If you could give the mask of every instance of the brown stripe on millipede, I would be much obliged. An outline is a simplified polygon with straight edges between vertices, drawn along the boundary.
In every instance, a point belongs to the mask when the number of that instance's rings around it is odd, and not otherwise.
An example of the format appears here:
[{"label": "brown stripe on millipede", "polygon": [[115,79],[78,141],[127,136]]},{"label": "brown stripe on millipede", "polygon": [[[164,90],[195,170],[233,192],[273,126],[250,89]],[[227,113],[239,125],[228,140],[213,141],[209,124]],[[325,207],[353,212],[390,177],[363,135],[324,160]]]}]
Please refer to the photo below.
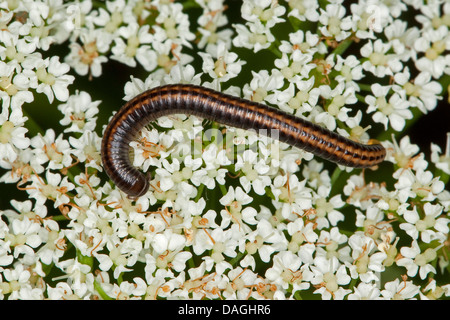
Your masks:
[{"label": "brown stripe on millipede", "polygon": [[380,144],[367,145],[358,143],[320,126],[277,109],[258,103],[218,92],[204,87],[186,84],[176,84],[157,87],[142,93],[128,102],[115,114],[105,130],[102,142],[101,150],[103,166],[107,174],[116,185],[131,198],[137,198],[146,193],[149,187],[149,178],[132,165],[129,156],[130,147],[129,142],[136,138],[140,130],[150,122],[162,116],[179,113],[197,116],[231,126],[244,129],[265,129],[268,136],[275,130],[278,134],[278,139],[295,147],[300,148],[333,162],[350,167],[365,168],[375,166],[384,160],[386,153],[385,148]]}]

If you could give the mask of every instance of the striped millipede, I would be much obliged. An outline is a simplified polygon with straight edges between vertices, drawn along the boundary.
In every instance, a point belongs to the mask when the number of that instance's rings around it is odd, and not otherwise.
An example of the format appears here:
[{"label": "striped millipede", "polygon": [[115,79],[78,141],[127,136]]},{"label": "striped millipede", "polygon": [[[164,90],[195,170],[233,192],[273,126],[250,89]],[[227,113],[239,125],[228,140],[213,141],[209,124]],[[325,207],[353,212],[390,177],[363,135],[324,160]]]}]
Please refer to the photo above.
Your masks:
[{"label": "striped millipede", "polygon": [[279,140],[295,147],[300,148],[328,160],[342,165],[359,168],[365,168],[375,166],[384,160],[386,153],[385,148],[380,144],[367,145],[358,143],[335,133],[318,125],[266,105],[225,94],[204,87],[186,84],[175,84],[157,87],[141,93],[123,106],[113,117],[104,132],[101,149],[103,166],[107,174],[116,185],[131,198],[137,198],[145,194],[148,190],[150,182],[148,177],[132,165],[129,155],[130,148],[129,143],[136,138],[140,130],[150,122],[162,116],[173,114],[183,114],[194,115],[226,125],[244,129],[266,129],[266,135],[270,136],[272,130],[276,130]]}]

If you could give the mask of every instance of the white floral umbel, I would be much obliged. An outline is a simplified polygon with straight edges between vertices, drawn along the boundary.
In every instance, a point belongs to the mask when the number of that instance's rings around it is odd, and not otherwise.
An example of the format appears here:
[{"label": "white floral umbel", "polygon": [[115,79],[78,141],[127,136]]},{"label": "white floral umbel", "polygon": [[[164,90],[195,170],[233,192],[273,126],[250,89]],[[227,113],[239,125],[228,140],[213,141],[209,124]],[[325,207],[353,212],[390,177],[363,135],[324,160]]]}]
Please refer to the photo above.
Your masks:
[{"label": "white floral umbel", "polygon": [[[450,134],[443,134],[444,145],[432,144],[428,155],[406,135],[417,118],[433,112],[438,103],[444,103],[450,72],[450,5],[444,1],[356,1],[349,6],[342,1],[293,0],[235,1],[213,0],[165,1],[123,0],[99,1],[26,0],[0,2],[0,161],[3,196],[0,211],[0,298],[5,299],[446,299],[450,298],[449,210]],[[344,168],[265,136],[191,116],[175,115],[160,118],[142,129],[130,146],[133,164],[148,175],[150,186],[148,193],[132,201],[104,175],[100,152],[102,133],[109,118],[126,102],[147,89],[171,83],[192,83],[274,107],[323,126],[356,141],[369,144],[378,139],[387,150],[386,160],[376,168],[361,169]],[[105,79],[104,67],[126,73],[130,80]],[[111,92],[123,93],[124,101],[111,101]]]}]

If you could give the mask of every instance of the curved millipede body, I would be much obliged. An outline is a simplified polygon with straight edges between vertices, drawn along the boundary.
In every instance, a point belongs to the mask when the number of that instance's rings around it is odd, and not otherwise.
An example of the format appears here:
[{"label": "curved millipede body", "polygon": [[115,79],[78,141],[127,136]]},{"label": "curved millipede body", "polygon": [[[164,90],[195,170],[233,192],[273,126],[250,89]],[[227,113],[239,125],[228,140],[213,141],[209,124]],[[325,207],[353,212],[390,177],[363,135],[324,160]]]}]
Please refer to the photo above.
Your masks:
[{"label": "curved millipede body", "polygon": [[149,178],[132,165],[129,156],[130,147],[129,142],[136,138],[140,130],[150,122],[162,116],[173,114],[183,114],[194,115],[227,125],[244,129],[265,129],[267,136],[273,132],[277,132],[279,140],[295,147],[303,149],[330,161],[347,166],[361,168],[372,167],[383,161],[386,154],[385,148],[379,144],[364,145],[341,136],[318,125],[271,107],[261,104],[218,92],[204,87],[185,84],[176,84],[153,88],[137,96],[124,105],[114,116],[108,125],[104,133],[101,149],[103,165],[107,174],[118,187],[132,198],[136,198],[146,193],[149,187]]}]

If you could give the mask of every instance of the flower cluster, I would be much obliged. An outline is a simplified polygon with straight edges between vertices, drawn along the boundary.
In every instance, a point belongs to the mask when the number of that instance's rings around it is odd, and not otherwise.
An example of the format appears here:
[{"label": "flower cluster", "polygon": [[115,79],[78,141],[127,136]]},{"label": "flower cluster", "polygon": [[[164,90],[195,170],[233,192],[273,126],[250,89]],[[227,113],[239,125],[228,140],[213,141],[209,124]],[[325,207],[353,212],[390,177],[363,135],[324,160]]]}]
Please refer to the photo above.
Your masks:
[{"label": "flower cluster", "polygon": [[[396,0],[388,2],[361,0],[345,7],[343,0],[320,2],[316,0],[247,0],[225,4],[225,0],[121,0],[99,1],[25,0],[0,3],[0,95],[3,103],[0,118],[0,184],[17,199],[8,198],[0,209],[0,298],[5,299],[333,299],[442,299],[450,297],[449,230],[450,193],[446,188],[450,175],[450,134],[445,149],[433,143],[429,156],[402,134],[416,119],[432,111],[448,90],[443,85],[450,74],[450,4],[445,1]],[[387,158],[375,171],[345,168],[256,133],[182,115],[163,117],[141,131],[137,140],[130,143],[135,167],[151,174],[149,192],[137,199],[130,199],[104,175],[99,151],[105,123],[122,102],[110,107],[78,88],[75,79],[100,80],[108,63],[120,64],[131,80],[116,87],[126,101],[149,88],[168,83],[192,83],[270,105],[364,143],[376,138],[387,148]],[[35,117],[36,109],[59,122],[59,126],[43,128]],[[414,20],[407,19],[411,10],[416,13]],[[95,88],[107,94],[111,88]]]}]

